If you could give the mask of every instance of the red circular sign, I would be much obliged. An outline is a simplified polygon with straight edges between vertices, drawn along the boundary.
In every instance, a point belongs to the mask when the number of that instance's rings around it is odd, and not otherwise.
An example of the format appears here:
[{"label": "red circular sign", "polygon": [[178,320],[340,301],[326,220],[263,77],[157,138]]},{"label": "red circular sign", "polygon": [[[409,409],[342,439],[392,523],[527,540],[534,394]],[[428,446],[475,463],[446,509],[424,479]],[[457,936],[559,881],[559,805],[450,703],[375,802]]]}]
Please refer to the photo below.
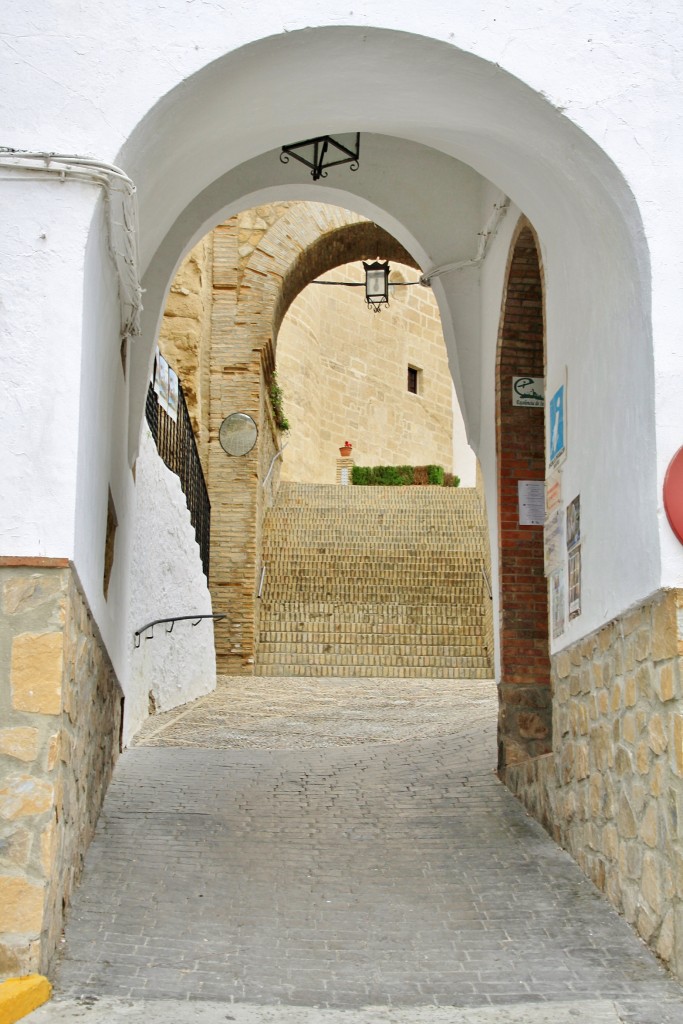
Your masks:
[{"label": "red circular sign", "polygon": [[671,527],[679,541],[683,544],[683,447],[681,447],[671,460],[665,476],[663,488],[664,507]]}]

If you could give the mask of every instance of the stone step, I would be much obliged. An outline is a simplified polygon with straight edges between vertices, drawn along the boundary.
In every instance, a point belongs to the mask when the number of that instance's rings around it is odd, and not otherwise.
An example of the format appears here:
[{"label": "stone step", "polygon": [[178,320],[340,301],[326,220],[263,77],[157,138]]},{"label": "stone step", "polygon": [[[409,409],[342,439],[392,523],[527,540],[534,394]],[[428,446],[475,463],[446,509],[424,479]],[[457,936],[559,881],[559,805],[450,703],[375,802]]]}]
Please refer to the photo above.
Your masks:
[{"label": "stone step", "polygon": [[408,642],[431,643],[443,643],[450,639],[460,642],[464,639],[481,638],[483,625],[481,617],[463,624],[445,623],[440,625],[411,623],[399,624],[395,622],[379,625],[358,619],[354,624],[347,617],[334,621],[327,620],[321,621],[302,616],[293,619],[278,618],[277,628],[260,628],[259,639],[264,643],[305,641],[320,643],[343,642],[348,638],[357,643],[404,643]]},{"label": "stone step", "polygon": [[290,664],[283,661],[277,665],[262,665],[258,659],[254,666],[254,674],[258,676],[295,677],[312,677],[397,678],[477,679],[489,679],[493,676],[488,664],[484,668],[478,667],[452,666],[444,667],[432,665],[426,666],[398,666],[387,663],[372,665],[365,663],[349,666],[335,664],[331,666],[323,666],[316,662],[306,665]]},{"label": "stone step", "polygon": [[372,488],[286,484],[281,486],[275,507],[267,512],[264,528],[263,560],[267,570],[259,611],[259,630],[254,671],[267,675],[389,675],[488,678],[492,675],[485,641],[488,598],[483,577],[485,525],[476,492],[439,488]]},{"label": "stone step", "polygon": [[[340,604],[357,603],[361,601],[369,606],[388,603],[405,605],[434,604],[446,603],[461,609],[466,605],[480,604],[483,592],[483,582],[454,583],[446,580],[417,581],[415,585],[402,588],[393,580],[379,580],[371,585],[360,576],[351,576],[346,579],[331,579],[323,580],[319,577],[309,577],[289,579],[283,576],[279,579],[266,577],[262,590],[262,601],[277,600],[288,603],[312,604],[322,602]],[[344,594],[350,595],[344,600]]]},{"label": "stone step", "polygon": [[380,605],[363,602],[293,602],[263,598],[261,605],[261,622],[271,620],[275,623],[286,621],[295,622],[310,622],[313,629],[318,622],[322,628],[336,628],[342,622],[365,624],[370,632],[384,631],[400,626],[419,626],[422,630],[428,626],[433,629],[465,627],[469,624],[482,622],[483,611],[466,603],[456,608],[446,606],[441,602],[432,605],[425,603],[411,605],[385,602]]},{"label": "stone step", "polygon": [[306,665],[347,667],[361,665],[378,668],[383,666],[410,667],[449,667],[488,668],[488,659],[482,655],[447,656],[439,654],[427,655],[387,653],[351,654],[322,653],[309,655],[303,652],[284,649],[282,652],[259,652],[259,663],[264,669],[268,666],[280,665],[284,662],[294,665]]},{"label": "stone step", "polygon": [[335,642],[313,642],[304,640],[259,642],[260,657],[266,654],[279,655],[289,652],[310,657],[325,655],[361,656],[376,654],[382,656],[420,657],[471,658],[480,656],[480,638],[472,638],[473,642],[451,644],[417,643],[404,638],[402,642],[396,641],[377,643],[359,643],[350,635],[346,639],[341,638]]}]

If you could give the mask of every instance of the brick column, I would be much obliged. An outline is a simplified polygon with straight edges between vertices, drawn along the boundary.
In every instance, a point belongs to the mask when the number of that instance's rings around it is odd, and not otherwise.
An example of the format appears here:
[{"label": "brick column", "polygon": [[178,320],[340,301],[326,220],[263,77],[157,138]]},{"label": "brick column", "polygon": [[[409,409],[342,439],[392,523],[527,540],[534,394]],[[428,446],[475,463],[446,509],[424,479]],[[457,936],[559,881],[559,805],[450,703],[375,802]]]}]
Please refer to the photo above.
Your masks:
[{"label": "brick column", "polygon": [[500,573],[501,703],[499,738],[499,768],[551,750],[551,707],[547,589],[544,573],[543,527],[519,525],[518,490],[519,480],[545,480],[544,409],[512,406],[512,377],[517,375],[544,376],[544,354],[543,286],[534,235],[527,225],[519,233],[510,259],[499,341],[497,376],[497,434]]}]

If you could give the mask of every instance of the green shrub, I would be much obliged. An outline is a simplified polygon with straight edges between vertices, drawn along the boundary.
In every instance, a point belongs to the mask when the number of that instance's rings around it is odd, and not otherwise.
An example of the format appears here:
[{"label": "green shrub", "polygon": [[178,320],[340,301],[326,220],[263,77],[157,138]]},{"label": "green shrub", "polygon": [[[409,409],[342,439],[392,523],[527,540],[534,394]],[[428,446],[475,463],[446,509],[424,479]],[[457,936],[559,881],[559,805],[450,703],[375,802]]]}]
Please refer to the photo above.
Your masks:
[{"label": "green shrub", "polygon": [[269,395],[276,425],[279,431],[285,432],[290,430],[290,425],[284,413],[283,404],[283,393],[281,388],[278,383],[277,374],[274,372],[271,378],[269,389]]},{"label": "green shrub", "polygon": [[386,486],[425,485],[448,486],[458,486],[460,482],[459,477],[444,472],[443,467],[434,465],[415,467],[405,465],[403,466],[382,466],[370,467],[352,466],[351,483],[357,485]]},{"label": "green shrub", "polygon": [[353,485],[369,485],[371,482],[371,471],[370,467],[363,467],[354,465],[352,468],[352,472],[351,477]]}]

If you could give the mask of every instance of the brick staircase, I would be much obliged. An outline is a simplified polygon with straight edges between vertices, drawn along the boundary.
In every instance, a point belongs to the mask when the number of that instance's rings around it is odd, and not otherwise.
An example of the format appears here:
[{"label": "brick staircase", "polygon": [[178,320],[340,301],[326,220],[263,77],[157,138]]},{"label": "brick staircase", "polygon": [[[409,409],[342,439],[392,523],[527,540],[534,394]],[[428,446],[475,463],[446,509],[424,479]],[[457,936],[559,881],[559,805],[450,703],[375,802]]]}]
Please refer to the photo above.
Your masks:
[{"label": "brick staircase", "polygon": [[489,597],[483,575],[485,524],[475,490],[428,487],[363,487],[282,483],[275,506],[267,514],[264,526],[264,559],[267,569],[260,607],[255,674],[267,676],[375,676],[455,678],[491,678],[492,668],[485,638]]}]

